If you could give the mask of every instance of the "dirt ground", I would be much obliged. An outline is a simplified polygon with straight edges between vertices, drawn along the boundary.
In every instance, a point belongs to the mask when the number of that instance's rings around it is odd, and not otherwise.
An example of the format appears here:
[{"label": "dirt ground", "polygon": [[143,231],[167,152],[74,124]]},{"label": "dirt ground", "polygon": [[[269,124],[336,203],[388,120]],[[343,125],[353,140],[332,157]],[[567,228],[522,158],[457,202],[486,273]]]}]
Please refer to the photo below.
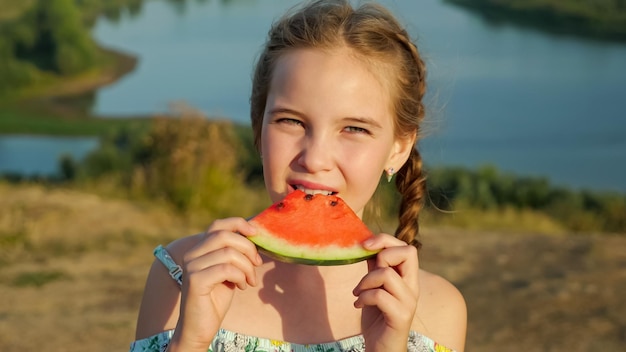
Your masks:
[{"label": "dirt ground", "polygon": [[429,247],[424,249],[421,259],[423,266],[439,273],[456,284],[466,298],[469,317],[467,351],[623,351],[626,346],[626,305],[623,298],[626,291],[626,237],[575,235],[557,237],[527,234],[507,235],[496,233],[464,233],[457,230],[432,233]]},{"label": "dirt ground", "polygon": [[[38,186],[16,187],[0,183],[0,351],[126,351],[133,337],[136,316],[146,274],[152,259],[152,250],[155,245],[198,230],[160,208],[134,204],[74,191],[48,190]],[[424,247],[419,258],[422,266],[447,278],[457,285],[466,298],[469,312],[467,351],[619,351],[626,347],[626,307],[623,297],[626,292],[626,236],[586,235],[557,236],[471,232],[454,229],[426,228],[424,232]]]}]

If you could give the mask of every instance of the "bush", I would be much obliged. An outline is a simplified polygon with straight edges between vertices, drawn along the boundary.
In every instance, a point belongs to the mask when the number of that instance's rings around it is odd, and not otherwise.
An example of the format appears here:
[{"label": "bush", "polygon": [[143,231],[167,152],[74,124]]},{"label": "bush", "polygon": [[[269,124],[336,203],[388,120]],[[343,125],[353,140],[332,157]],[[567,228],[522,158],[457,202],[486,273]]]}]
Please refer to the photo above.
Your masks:
[{"label": "bush", "polygon": [[475,209],[487,210],[513,208],[521,211],[530,210],[545,213],[561,223],[570,230],[582,232],[604,231],[622,233],[626,233],[626,196],[618,194],[586,191],[575,191],[560,187],[551,186],[546,178],[521,177],[499,173],[494,167],[487,166],[474,171],[461,168],[438,168],[428,171],[429,207],[446,211],[453,210],[460,204]]},{"label": "bush", "polygon": [[[246,197],[255,182],[246,182],[247,177],[252,174],[253,165],[246,167],[241,160],[253,160],[250,147],[241,141],[242,132],[230,122],[209,120],[204,117],[191,114],[174,117],[158,117],[153,120],[149,131],[122,129],[102,139],[101,146],[85,158],[77,167],[76,175],[79,180],[101,179],[118,179],[119,187],[132,196],[165,201],[173,205],[181,211],[194,210],[205,210],[213,214],[222,214],[227,213],[241,205],[237,199]],[[71,170],[71,162],[65,161],[65,168]],[[250,206],[257,206],[258,202],[253,201]],[[253,198],[259,196],[257,191]]]},{"label": "bush", "polygon": [[[88,180],[106,179],[131,196],[166,201],[181,211],[200,210],[216,216],[251,214],[267,205],[262,188],[262,169],[260,159],[252,141],[250,127],[236,126],[230,122],[210,120],[192,111],[183,109],[176,117],[161,117],[153,119],[150,129],[128,126],[103,138],[100,147],[79,163],[65,159],[60,163],[65,179]],[[561,225],[569,231],[626,233],[626,196],[620,194],[570,190],[565,188],[552,186],[545,178],[521,177],[499,172],[496,168],[488,166],[475,170],[460,168],[435,168],[427,171],[428,190],[426,212],[436,215],[453,213],[462,207],[473,214],[462,221],[469,221],[481,212],[491,223],[506,215],[508,229],[517,218],[510,214],[517,212],[526,224],[519,225],[530,229],[533,221],[544,222],[546,228],[554,229]],[[397,218],[399,196],[392,183],[381,181],[374,206],[367,209],[367,221],[386,228]]]}]

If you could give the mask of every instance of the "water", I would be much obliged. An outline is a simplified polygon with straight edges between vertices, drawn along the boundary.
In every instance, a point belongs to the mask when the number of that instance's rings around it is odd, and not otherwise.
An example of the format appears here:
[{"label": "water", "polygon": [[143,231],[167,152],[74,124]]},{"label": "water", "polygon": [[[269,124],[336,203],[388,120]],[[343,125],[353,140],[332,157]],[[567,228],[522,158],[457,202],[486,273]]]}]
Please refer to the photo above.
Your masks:
[{"label": "water", "polygon": [[[571,38],[508,25],[491,25],[475,14],[437,0],[405,1],[383,1],[401,17],[415,37],[429,68],[428,121],[424,126],[428,133],[421,145],[427,165],[459,165],[473,168],[490,163],[505,172],[549,178],[553,183],[578,188],[626,191],[626,79],[626,45]],[[244,0],[240,1],[188,1],[185,12],[173,11],[171,4],[159,1],[146,2],[140,16],[123,18],[116,24],[101,19],[94,29],[94,36],[103,44],[139,56],[138,68],[115,84],[97,91],[94,113],[109,116],[148,114],[167,111],[169,102],[183,101],[211,115],[219,115],[247,124],[249,107],[248,102],[252,64],[271,21],[296,2],[287,0],[265,1]]]},{"label": "water", "polygon": [[247,121],[251,71],[254,59],[260,48],[270,23],[282,10],[292,6],[294,1],[273,1],[271,6],[261,1],[244,1],[229,3],[214,1],[199,3],[188,1],[187,11],[182,15],[172,11],[171,6],[163,2],[147,2],[141,15],[137,18],[116,24],[102,20],[95,26],[94,35],[102,44],[128,52],[139,57],[140,61],[136,70],[115,85],[98,91],[94,111],[107,116],[165,112],[171,102],[183,101],[212,115],[220,115],[238,121]]},{"label": "water", "polygon": [[6,173],[19,174],[25,176],[38,176],[59,175],[59,158],[64,155],[70,156],[75,160],[81,160],[89,151],[94,149],[98,146],[98,142],[97,138],[87,137],[61,137],[39,136],[0,136],[0,174]]}]

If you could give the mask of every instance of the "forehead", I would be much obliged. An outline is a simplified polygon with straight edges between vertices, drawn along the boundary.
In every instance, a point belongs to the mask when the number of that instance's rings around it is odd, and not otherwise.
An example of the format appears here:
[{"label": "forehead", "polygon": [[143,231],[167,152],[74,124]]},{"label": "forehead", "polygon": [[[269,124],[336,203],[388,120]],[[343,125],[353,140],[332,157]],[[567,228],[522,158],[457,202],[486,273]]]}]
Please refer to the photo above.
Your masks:
[{"label": "forehead", "polygon": [[385,80],[381,79],[380,71],[375,64],[362,58],[349,48],[336,48],[334,49],[299,49],[286,52],[278,59],[272,76],[268,98],[268,108],[276,104],[296,104],[306,107],[318,106],[341,111],[342,109],[365,112],[379,115],[392,116],[392,106],[389,86]]}]

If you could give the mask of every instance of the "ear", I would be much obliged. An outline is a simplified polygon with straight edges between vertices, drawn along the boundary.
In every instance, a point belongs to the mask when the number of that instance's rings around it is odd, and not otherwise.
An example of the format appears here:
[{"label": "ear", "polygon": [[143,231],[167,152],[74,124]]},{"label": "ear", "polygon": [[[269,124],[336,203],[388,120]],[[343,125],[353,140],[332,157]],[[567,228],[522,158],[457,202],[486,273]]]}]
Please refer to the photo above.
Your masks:
[{"label": "ear", "polygon": [[387,164],[387,168],[392,168],[395,170],[399,170],[407,161],[412,150],[415,146],[416,140],[416,133],[412,133],[405,137],[401,137],[396,138],[391,151]]}]

